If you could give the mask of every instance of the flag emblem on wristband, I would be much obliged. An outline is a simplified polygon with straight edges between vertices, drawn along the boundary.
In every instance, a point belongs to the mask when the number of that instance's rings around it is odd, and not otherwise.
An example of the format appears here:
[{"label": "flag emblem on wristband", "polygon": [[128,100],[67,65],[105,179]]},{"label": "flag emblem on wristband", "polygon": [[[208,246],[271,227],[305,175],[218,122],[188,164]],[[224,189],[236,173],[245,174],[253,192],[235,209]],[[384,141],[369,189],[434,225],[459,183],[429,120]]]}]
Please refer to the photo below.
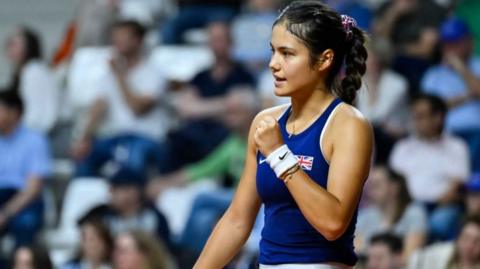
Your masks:
[{"label": "flag emblem on wristband", "polygon": [[312,169],[314,157],[310,156],[298,155],[296,155],[296,157],[298,161],[298,163],[302,169],[311,171]]}]

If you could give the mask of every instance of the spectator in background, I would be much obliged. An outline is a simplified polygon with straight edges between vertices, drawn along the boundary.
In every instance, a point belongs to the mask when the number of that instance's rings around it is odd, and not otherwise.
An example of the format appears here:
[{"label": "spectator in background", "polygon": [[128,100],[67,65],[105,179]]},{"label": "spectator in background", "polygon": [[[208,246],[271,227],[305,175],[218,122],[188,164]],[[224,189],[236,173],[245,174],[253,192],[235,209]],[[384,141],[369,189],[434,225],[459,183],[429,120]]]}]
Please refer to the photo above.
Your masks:
[{"label": "spectator in background", "polygon": [[177,14],[165,22],[161,27],[162,44],[180,44],[184,42],[183,35],[185,31],[192,29],[204,27],[209,24],[216,21],[231,21],[237,13],[242,3],[242,0],[177,0],[179,8]]},{"label": "spectator in background", "polygon": [[232,22],[233,54],[235,59],[243,63],[255,74],[266,68],[271,56],[270,40],[271,38],[271,28],[277,16],[277,0],[249,0],[247,4],[247,8],[245,12],[240,13]]},{"label": "spectator in background", "polygon": [[383,234],[379,234],[371,238],[370,243],[370,247],[368,251],[367,262],[366,269],[399,269],[403,268],[402,252],[403,248],[402,239],[395,235],[387,233]]},{"label": "spectator in background", "polygon": [[480,57],[480,18],[478,15],[480,11],[480,2],[476,0],[462,0],[460,1],[456,1],[455,11],[455,15],[465,21],[468,25],[472,32],[472,38],[474,39],[473,44],[475,48],[474,50],[476,55]]},{"label": "spectator in background", "polygon": [[43,216],[43,205],[41,197],[44,182],[51,172],[51,162],[48,143],[45,137],[41,134],[24,126],[20,121],[23,111],[23,102],[15,92],[9,91],[0,92],[0,209],[0,238],[8,233],[12,235],[17,247],[31,244],[41,227]]},{"label": "spectator in background", "polygon": [[[159,106],[159,102],[165,89],[165,82],[162,77],[148,61],[142,50],[143,39],[145,32],[145,28],[135,21],[120,21],[113,26],[112,35],[112,57],[109,63],[109,67],[100,77],[98,84],[98,97],[92,106],[85,129],[73,146],[72,151],[74,158],[78,161],[77,176],[97,176],[101,167],[108,161],[114,160],[134,170],[144,171],[149,163],[155,161],[161,141],[168,128],[168,122],[164,110]],[[99,130],[101,125],[103,129]]]},{"label": "spectator in background", "polygon": [[434,268],[445,269],[463,269],[480,268],[480,220],[479,216],[469,216],[463,223],[458,237],[453,242],[439,243],[432,245],[415,253],[410,260],[407,269],[430,269]]},{"label": "spectator in background", "polygon": [[217,147],[201,161],[188,165],[180,170],[170,174],[154,179],[148,189],[154,199],[162,192],[171,187],[184,185],[206,179],[216,179],[222,187],[216,190],[200,193],[195,199],[183,232],[178,244],[185,250],[190,252],[197,257],[200,253],[212,230],[217,221],[229,206],[236,186],[240,180],[245,160],[248,134],[252,120],[260,109],[260,105],[256,95],[249,89],[232,91],[226,98],[226,110],[222,116],[226,126],[231,130],[231,134]]},{"label": "spectator in background", "polygon": [[215,58],[213,66],[197,74],[190,83],[190,87],[181,90],[172,103],[182,121],[180,128],[171,134],[161,158],[161,173],[168,173],[179,169],[186,164],[198,161],[203,158],[223,141],[229,134],[228,128],[220,121],[226,109],[226,97],[228,93],[240,89],[253,88],[254,80],[250,73],[240,64],[231,59],[231,38],[229,25],[222,22],[216,22],[208,25],[209,45]]},{"label": "spectator in background", "polygon": [[446,104],[440,98],[430,95],[420,95],[412,102],[411,109],[415,132],[407,138],[401,140],[395,145],[390,158],[390,166],[397,172],[406,176],[408,187],[413,199],[426,205],[429,213],[430,231],[434,239],[452,239],[455,235],[455,230],[460,212],[457,202],[459,202],[459,189],[468,178],[469,174],[469,167],[468,150],[465,143],[461,140],[444,132],[444,121],[447,110]]},{"label": "spectator in background", "polygon": [[26,27],[17,27],[7,39],[6,48],[6,55],[13,68],[13,75],[10,82],[10,89],[17,92],[21,97],[25,105],[25,109],[22,120],[27,127],[41,132],[47,134],[52,130],[58,117],[59,111],[59,90],[53,75],[46,64],[42,62],[42,50],[38,34]]},{"label": "spectator in background", "polygon": [[377,11],[372,28],[374,35],[390,40],[395,47],[396,55],[393,65],[393,69],[406,77],[409,83],[410,96],[413,96],[420,91],[420,82],[423,75],[431,63],[438,40],[438,32],[437,28],[445,17],[446,11],[432,0],[394,0],[386,1]]},{"label": "spectator in background", "polygon": [[355,241],[355,249],[361,254],[367,253],[373,246],[368,244],[375,235],[384,232],[389,232],[398,236],[402,239],[404,247],[399,250],[402,257],[401,260],[406,262],[413,251],[423,246],[426,241],[428,233],[428,221],[426,212],[422,205],[415,204],[411,199],[405,180],[402,176],[394,172],[386,166],[376,166],[373,170],[369,179],[368,192],[370,204],[365,208],[360,209],[358,217]]},{"label": "spectator in background", "polygon": [[472,56],[473,46],[471,33],[466,23],[459,19],[455,18],[450,18],[443,23],[441,27],[441,41],[442,63],[429,69],[422,81],[422,87],[424,92],[438,96],[444,99],[448,104],[450,109],[446,119],[446,129],[453,132],[466,140],[470,147],[474,170],[480,171],[480,116],[480,74],[480,58]]},{"label": "spectator in background", "polygon": [[81,232],[81,247],[79,253],[72,261],[61,267],[61,269],[111,269],[111,256],[113,249],[113,239],[108,228],[101,220],[94,218],[90,218],[83,218],[79,221]]},{"label": "spectator in background", "polygon": [[52,262],[49,255],[48,250],[41,246],[36,245],[29,247],[25,246],[18,249],[15,252],[12,264],[11,269],[54,269]]},{"label": "spectator in background", "polygon": [[165,243],[168,247],[172,246],[170,239],[170,233],[167,221],[164,216],[150,203],[144,198],[143,191],[146,181],[145,174],[126,168],[121,168],[109,178],[111,193],[111,199],[109,203],[95,207],[88,212],[85,217],[86,219],[95,218],[103,221],[113,235],[117,235],[132,229],[142,231]]},{"label": "spectator in background", "polygon": [[364,78],[365,82],[359,92],[357,100],[357,107],[369,120],[373,124],[376,144],[376,161],[382,163],[387,162],[393,144],[407,132],[408,114],[408,82],[399,74],[390,69],[391,62],[393,57],[393,49],[387,40],[379,38],[374,38],[369,43],[367,48],[369,55],[367,62],[367,70]]},{"label": "spectator in background", "polygon": [[480,216],[480,173],[474,173],[476,174],[472,174],[469,180],[465,185],[466,189],[465,203],[466,215],[476,215]]},{"label": "spectator in background", "polygon": [[147,234],[137,231],[131,231],[120,234],[116,237],[113,257],[114,269],[166,269],[175,268],[166,250],[159,241],[154,239]]}]

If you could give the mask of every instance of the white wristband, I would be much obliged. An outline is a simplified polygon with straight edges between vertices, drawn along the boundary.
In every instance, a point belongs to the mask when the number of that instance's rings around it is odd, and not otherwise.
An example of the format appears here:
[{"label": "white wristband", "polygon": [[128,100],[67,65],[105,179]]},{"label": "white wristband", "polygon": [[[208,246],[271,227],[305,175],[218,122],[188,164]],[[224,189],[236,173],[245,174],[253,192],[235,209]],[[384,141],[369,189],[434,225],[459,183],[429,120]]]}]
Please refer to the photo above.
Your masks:
[{"label": "white wristband", "polygon": [[274,171],[277,177],[279,177],[289,169],[293,167],[294,165],[298,163],[298,161],[294,154],[289,150],[288,146],[285,144],[275,150],[267,156],[266,161]]}]

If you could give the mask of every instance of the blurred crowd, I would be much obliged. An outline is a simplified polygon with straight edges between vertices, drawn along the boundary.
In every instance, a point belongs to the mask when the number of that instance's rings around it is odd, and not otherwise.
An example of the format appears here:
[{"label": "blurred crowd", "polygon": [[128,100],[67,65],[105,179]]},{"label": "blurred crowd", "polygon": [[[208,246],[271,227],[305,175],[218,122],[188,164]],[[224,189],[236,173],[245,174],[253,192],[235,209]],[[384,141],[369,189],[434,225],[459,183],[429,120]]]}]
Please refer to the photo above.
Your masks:
[{"label": "blurred crowd", "polygon": [[[290,1],[282,0],[79,0],[76,15],[59,35],[60,42],[52,53],[42,50],[41,33],[35,31],[35,25],[19,26],[1,39],[13,73],[0,92],[0,268],[29,269],[132,269],[191,268],[216,222],[228,207],[242,172],[249,128],[252,119],[261,109],[290,102],[274,95],[273,80],[269,68],[271,28],[280,8]],[[375,156],[358,213],[355,248],[360,258],[357,268],[376,269],[424,268],[447,269],[480,268],[480,15],[480,0],[325,0],[331,7],[356,19],[360,27],[369,34],[367,71],[355,105],[371,121],[375,136]],[[261,212],[245,247],[228,268],[256,268],[258,245],[263,220]],[[60,181],[65,188],[54,188]]]}]

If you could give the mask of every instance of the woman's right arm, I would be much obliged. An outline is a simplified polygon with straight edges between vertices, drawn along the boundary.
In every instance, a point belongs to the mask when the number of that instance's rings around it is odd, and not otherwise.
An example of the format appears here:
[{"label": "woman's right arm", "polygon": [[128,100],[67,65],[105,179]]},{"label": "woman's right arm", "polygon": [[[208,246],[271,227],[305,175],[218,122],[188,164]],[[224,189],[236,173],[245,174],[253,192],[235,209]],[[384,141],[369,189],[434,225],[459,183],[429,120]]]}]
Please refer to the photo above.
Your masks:
[{"label": "woman's right arm", "polygon": [[204,248],[194,267],[196,269],[219,269],[224,267],[239,251],[247,239],[250,233],[257,215],[261,203],[256,188],[256,171],[257,167],[256,152],[257,152],[253,136],[258,116],[253,121],[249,132],[247,153],[244,170],[239,184],[236,193],[230,206],[218,223],[213,231]]}]

